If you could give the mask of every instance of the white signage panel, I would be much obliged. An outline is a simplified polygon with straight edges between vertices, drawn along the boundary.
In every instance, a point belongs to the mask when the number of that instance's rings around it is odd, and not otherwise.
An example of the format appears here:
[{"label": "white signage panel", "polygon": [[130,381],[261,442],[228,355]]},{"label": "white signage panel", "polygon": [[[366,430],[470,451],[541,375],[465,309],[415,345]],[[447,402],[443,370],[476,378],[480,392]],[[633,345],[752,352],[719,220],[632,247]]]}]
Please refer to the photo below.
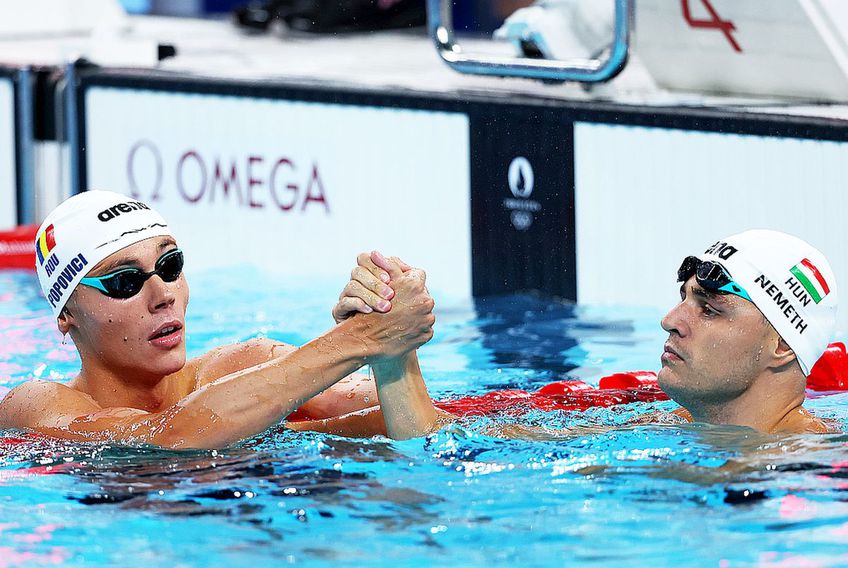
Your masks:
[{"label": "white signage panel", "polygon": [[194,269],[249,264],[272,273],[333,278],[341,284],[348,278],[358,252],[375,249],[396,255],[428,271],[432,291],[462,297],[471,295],[469,140],[468,118],[465,114],[322,104],[240,97],[165,93],[129,89],[90,88],[86,94],[86,160],[88,188],[119,191],[155,206],[171,223]]},{"label": "white signage panel", "polygon": [[7,78],[0,78],[0,230],[14,227],[17,221],[16,176],[15,114],[15,108],[14,85],[12,80]]},{"label": "white signage panel", "polygon": [[[578,300],[583,303],[641,305],[669,308],[679,300],[676,271],[684,256],[702,252],[722,237],[753,228],[768,228],[790,233],[809,241],[827,256],[844,291],[848,289],[848,224],[844,221],[848,205],[848,143],[584,123],[575,124],[575,180]],[[848,309],[840,308],[840,330],[848,331]]]}]

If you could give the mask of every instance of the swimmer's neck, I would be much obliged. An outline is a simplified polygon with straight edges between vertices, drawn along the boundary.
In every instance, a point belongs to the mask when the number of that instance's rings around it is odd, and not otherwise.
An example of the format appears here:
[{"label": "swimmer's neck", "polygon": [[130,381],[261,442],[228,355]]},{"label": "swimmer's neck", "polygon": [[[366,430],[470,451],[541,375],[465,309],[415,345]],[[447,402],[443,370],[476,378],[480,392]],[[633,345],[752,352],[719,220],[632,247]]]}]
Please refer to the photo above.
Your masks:
[{"label": "swimmer's neck", "polygon": [[157,412],[163,410],[175,402],[172,398],[173,384],[180,372],[167,376],[128,374],[115,370],[106,369],[101,366],[84,361],[80,373],[67,385],[89,396],[102,408],[120,407],[140,409],[149,412]]},{"label": "swimmer's neck", "polygon": [[707,401],[700,404],[687,404],[686,409],[691,415],[693,421],[714,424],[744,426],[766,433],[786,433],[818,430],[811,424],[820,422],[803,409],[805,397],[805,381],[803,375],[793,372],[766,373],[755,380],[748,389],[734,399],[715,402]]}]

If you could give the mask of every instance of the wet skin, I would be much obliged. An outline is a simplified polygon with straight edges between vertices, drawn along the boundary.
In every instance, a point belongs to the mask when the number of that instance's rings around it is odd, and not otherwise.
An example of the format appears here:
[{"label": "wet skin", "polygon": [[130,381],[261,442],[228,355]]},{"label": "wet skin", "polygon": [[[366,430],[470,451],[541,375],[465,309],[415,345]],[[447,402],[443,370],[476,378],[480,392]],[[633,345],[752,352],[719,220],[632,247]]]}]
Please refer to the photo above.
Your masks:
[{"label": "wet skin", "polygon": [[[184,273],[174,282],[165,282],[157,275],[147,280],[137,295],[124,299],[117,299],[106,296],[96,289],[85,285],[78,286],[58,320],[60,332],[69,333],[80,354],[83,370],[69,385],[83,392],[89,392],[97,398],[101,391],[106,390],[114,393],[122,387],[143,398],[146,390],[162,382],[162,378],[182,371],[186,365],[185,316],[189,300],[189,289]],[[123,250],[95,266],[88,276],[103,276],[122,268],[133,267],[146,271],[151,270],[161,255],[176,248],[176,242],[170,236],[157,239],[149,239]],[[151,401],[143,401],[143,405],[151,407]],[[122,385],[114,385],[115,379]]]},{"label": "wet skin", "polygon": [[[140,441],[176,447],[213,447],[227,444],[240,431],[231,418],[248,414],[269,401],[267,393],[256,391],[246,375],[257,375],[260,383],[272,383],[286,367],[281,361],[301,355],[298,369],[317,372],[326,383],[323,387],[307,376],[281,386],[273,395],[287,397],[290,410],[253,417],[252,428],[263,430],[299,406],[310,420],[297,427],[360,436],[386,434],[386,424],[373,381],[361,376],[326,378],[321,364],[309,365],[344,345],[364,355],[343,361],[327,360],[327,368],[354,370],[369,356],[385,376],[386,395],[404,406],[413,400],[428,412],[433,411],[411,345],[419,346],[432,337],[432,301],[423,285],[423,276],[407,278],[408,267],[379,265],[360,256],[360,270],[356,270],[333,315],[365,312],[341,322],[336,335],[342,343],[312,342],[300,349],[265,340],[223,347],[186,363],[183,329],[189,294],[184,276],[169,284],[154,275],[136,296],[122,301],[107,297],[91,287],[79,286],[58,322],[61,331],[71,333],[84,365],[81,374],[67,385],[35,380],[17,389],[0,404],[0,427],[25,427],[67,437],[70,429],[81,438],[120,440],[128,433],[149,427],[151,434]],[[805,380],[792,352],[752,303],[735,296],[709,294],[691,279],[681,287],[681,301],[661,321],[669,336],[661,359],[660,386],[685,407],[677,413],[689,420],[746,426],[767,432],[824,432],[827,426],[802,409]],[[126,265],[150,271],[160,256],[177,245],[164,237],[136,243],[95,267],[88,276],[99,276]],[[169,411],[192,407],[178,436],[159,436],[172,418]],[[403,415],[402,423],[414,425],[400,437],[423,435],[448,419],[418,421]],[[202,424],[235,433],[229,437],[196,431]],[[214,387],[213,404],[195,404],[206,388]],[[408,329],[408,337],[389,339],[386,329]],[[388,360],[370,347],[381,341],[388,343]],[[506,436],[534,437],[519,430]]]},{"label": "wet skin", "polygon": [[[372,314],[344,322],[299,348],[263,339],[222,347],[186,363],[184,325],[189,293],[184,275],[169,283],[154,274],[134,297],[123,299],[111,298],[88,286],[78,286],[57,322],[61,331],[70,334],[81,355],[82,372],[67,385],[34,379],[15,388],[0,402],[0,427],[33,430],[65,439],[141,443],[178,448],[221,448],[262,432],[298,409],[314,419],[342,415],[370,407],[377,398],[377,387],[365,377],[350,374],[365,364],[398,367],[401,361],[417,367],[414,351],[433,337],[433,303],[424,286],[424,272],[415,270],[396,278],[397,306],[387,314]],[[97,265],[86,276],[100,276],[126,266],[151,272],[160,256],[177,246],[171,237],[154,237],[124,248]],[[402,375],[395,374],[389,379],[398,382]]]},{"label": "wet skin", "polygon": [[764,365],[763,352],[779,338],[754,305],[738,296],[710,294],[695,282],[694,277],[681,286],[681,300],[661,321],[662,328],[670,334],[661,357],[662,367],[657,376],[662,389],[683,406],[709,403],[720,404],[735,399],[750,387],[753,380],[762,370]]},{"label": "wet skin", "polygon": [[691,420],[721,424],[745,425],[766,432],[826,432],[827,425],[803,410],[806,380],[792,351],[752,303],[735,295],[711,293],[699,286],[693,276],[680,287],[681,300],[662,320],[661,325],[669,334],[661,359],[662,367],[658,374],[659,385],[674,400],[684,407],[678,414]]}]

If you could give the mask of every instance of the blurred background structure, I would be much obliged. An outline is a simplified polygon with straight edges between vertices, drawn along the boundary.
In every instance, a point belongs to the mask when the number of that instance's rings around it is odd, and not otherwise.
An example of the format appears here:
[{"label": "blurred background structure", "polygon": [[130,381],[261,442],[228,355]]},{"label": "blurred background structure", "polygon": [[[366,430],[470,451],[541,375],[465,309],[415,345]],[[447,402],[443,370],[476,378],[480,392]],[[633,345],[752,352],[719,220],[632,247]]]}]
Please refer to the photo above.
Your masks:
[{"label": "blurred background structure", "polygon": [[[425,0],[278,0],[274,2],[114,0],[42,0],[8,7],[0,25],[0,229],[37,224],[54,205],[72,193],[95,187],[114,189],[155,204],[185,230],[194,266],[206,268],[237,260],[265,271],[328,275],[343,273],[357,252],[392,242],[396,252],[430,269],[433,289],[460,296],[534,291],[578,302],[662,306],[674,295],[674,263],[712,237],[759,225],[798,234],[824,248],[841,280],[848,282],[848,229],[844,222],[848,151],[848,4],[842,0],[573,0],[431,1],[430,6],[453,7],[453,24],[432,10],[426,27]],[[354,232],[377,198],[393,205],[391,221]],[[263,248],[244,245],[266,241],[310,243],[278,250],[270,263]],[[699,215],[707,196],[710,203],[733,203],[722,215]],[[608,276],[613,265],[620,273],[644,275],[623,287]],[[605,74],[591,70],[605,62],[616,62]],[[661,248],[668,254],[643,254]]]},{"label": "blurred background structure", "polygon": [[[519,8],[531,5],[533,0],[461,0],[454,3],[455,23],[457,29],[475,32],[491,32],[501,25],[505,18]],[[245,0],[121,0],[122,5],[129,13],[138,14],[195,17],[220,16],[228,13],[235,8],[245,4]],[[421,0],[422,6],[425,0]]]}]

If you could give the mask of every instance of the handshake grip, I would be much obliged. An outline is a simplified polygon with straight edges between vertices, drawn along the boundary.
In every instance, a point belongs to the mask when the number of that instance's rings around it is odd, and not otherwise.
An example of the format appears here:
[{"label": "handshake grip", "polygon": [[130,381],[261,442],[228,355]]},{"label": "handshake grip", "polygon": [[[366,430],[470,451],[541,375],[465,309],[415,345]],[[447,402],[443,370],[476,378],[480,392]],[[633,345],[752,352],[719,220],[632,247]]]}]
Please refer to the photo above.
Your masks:
[{"label": "handshake grip", "polygon": [[435,316],[433,312],[435,304],[426,287],[426,274],[421,270],[413,268],[391,282],[395,293],[390,311],[383,313],[360,314],[355,318],[361,322],[365,339],[374,344],[372,363],[397,358],[417,349],[432,339],[434,332]]}]

